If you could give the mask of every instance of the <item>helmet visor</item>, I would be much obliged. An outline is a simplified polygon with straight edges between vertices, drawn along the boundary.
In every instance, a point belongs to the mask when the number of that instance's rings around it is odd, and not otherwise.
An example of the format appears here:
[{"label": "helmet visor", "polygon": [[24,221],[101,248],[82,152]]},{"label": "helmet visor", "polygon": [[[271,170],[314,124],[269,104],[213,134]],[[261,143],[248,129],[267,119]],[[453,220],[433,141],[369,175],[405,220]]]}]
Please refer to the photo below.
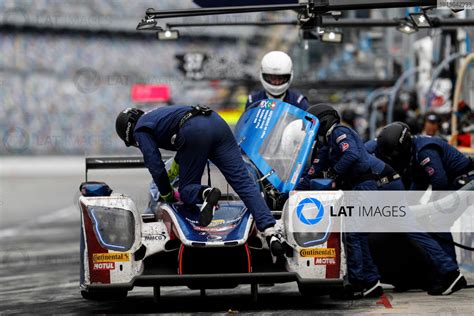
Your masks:
[{"label": "helmet visor", "polygon": [[282,85],[288,82],[291,78],[291,74],[278,75],[276,74],[267,74],[263,73],[262,75],[264,80],[269,84],[277,86]]}]

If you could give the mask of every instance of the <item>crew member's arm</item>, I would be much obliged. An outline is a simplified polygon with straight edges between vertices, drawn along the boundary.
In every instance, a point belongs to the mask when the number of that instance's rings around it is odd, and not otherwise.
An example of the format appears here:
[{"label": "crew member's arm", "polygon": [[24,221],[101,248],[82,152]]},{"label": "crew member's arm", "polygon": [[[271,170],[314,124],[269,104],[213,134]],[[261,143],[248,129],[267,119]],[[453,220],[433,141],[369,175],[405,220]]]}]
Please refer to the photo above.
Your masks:
[{"label": "crew member's arm", "polygon": [[321,172],[326,171],[329,167],[329,151],[327,146],[322,147],[313,149],[315,154],[313,154],[311,167],[309,168],[307,173],[302,176],[295,190],[310,190],[310,180],[318,177]]},{"label": "crew member's arm", "polygon": [[449,185],[448,180],[442,161],[441,157],[438,151],[430,147],[426,147],[421,150],[418,154],[418,159],[420,166],[424,171],[428,177],[432,186],[432,190],[444,190],[448,189]]},{"label": "crew member's arm", "polygon": [[306,111],[309,107],[308,100],[304,95],[300,95],[301,101],[297,103],[299,103],[299,107],[304,110]]},{"label": "crew member's arm", "polygon": [[377,146],[377,141],[374,139],[368,141],[364,144],[366,149],[370,154],[374,154],[376,152]]},{"label": "crew member's arm", "polygon": [[160,195],[165,196],[172,192],[172,190],[165,166],[162,160],[161,154],[157,145],[152,135],[144,131],[135,131],[134,136],[139,145],[139,148],[143,154],[145,166],[147,167],[152,177],[160,192]]},{"label": "crew member's arm", "polygon": [[249,107],[253,102],[253,98],[251,93],[250,95],[249,93],[247,101],[245,105],[245,111],[247,111]]},{"label": "crew member's arm", "polygon": [[342,154],[340,159],[334,166],[334,170],[338,175],[343,175],[349,172],[352,166],[359,158],[360,154],[357,147],[356,141],[354,140],[352,135],[345,133],[344,129],[335,129],[332,136],[335,140],[335,145]]}]

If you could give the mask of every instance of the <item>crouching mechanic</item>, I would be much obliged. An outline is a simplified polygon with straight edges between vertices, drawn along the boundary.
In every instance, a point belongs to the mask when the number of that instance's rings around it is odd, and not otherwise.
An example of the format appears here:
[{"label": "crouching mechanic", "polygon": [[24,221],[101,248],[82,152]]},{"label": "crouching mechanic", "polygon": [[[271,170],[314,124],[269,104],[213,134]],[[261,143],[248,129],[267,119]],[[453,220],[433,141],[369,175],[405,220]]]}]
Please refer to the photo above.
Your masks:
[{"label": "crouching mechanic", "polygon": [[[426,190],[430,184],[433,191],[442,190],[456,190],[474,180],[474,164],[472,160],[466,157],[455,148],[439,138],[426,136],[412,136],[409,127],[403,122],[394,122],[384,128],[376,140],[371,141],[366,144],[369,150],[391,165],[403,175],[405,183],[409,185],[412,190]],[[434,295],[448,295],[465,287],[467,283],[458,268],[452,233],[436,233],[430,234],[428,239],[427,234],[417,233],[408,235],[425,249],[439,276],[434,282],[427,294]]]},{"label": "crouching mechanic", "polygon": [[271,51],[264,56],[261,63],[260,78],[261,83],[264,89],[255,92],[249,95],[245,108],[246,111],[252,104],[265,99],[278,99],[307,111],[308,105],[307,99],[304,95],[289,89],[293,78],[292,60],[286,53],[279,51]]},{"label": "crouching mechanic", "polygon": [[221,195],[220,189],[201,185],[201,178],[208,159],[214,163],[222,173],[227,181],[240,197],[255,218],[257,228],[264,233],[274,256],[281,256],[284,251],[282,246],[281,237],[274,228],[275,220],[260,193],[256,185],[251,179],[245,166],[238,146],[228,125],[218,114],[203,106],[172,106],[159,108],[145,113],[139,109],[128,108],[120,112],[116,120],[116,131],[127,147],[134,146],[140,149],[144,158],[144,162],[159,190],[161,198],[168,202],[175,202],[178,198],[177,194],[172,188],[159,148],[177,152],[175,159],[179,166],[179,197],[183,203],[190,205],[202,204],[200,211],[199,226],[208,226],[211,221]]},{"label": "crouching mechanic", "polygon": [[[375,174],[373,170],[383,170],[385,164],[381,161],[367,152],[362,141],[354,130],[341,124],[339,115],[335,109],[326,104],[320,104],[309,107],[308,111],[319,119],[320,125],[317,136],[319,149],[317,156],[308,172],[301,180],[296,189],[309,189],[308,185],[312,176],[327,170],[328,177],[335,179],[340,188],[350,190],[378,190],[378,182],[379,176]],[[345,234],[345,243],[347,251],[347,264],[349,281],[352,286],[352,290],[348,289],[348,299],[353,295],[367,297],[378,297],[384,293],[380,283],[380,276],[377,268],[374,263],[370,252],[367,233],[352,232]]]}]

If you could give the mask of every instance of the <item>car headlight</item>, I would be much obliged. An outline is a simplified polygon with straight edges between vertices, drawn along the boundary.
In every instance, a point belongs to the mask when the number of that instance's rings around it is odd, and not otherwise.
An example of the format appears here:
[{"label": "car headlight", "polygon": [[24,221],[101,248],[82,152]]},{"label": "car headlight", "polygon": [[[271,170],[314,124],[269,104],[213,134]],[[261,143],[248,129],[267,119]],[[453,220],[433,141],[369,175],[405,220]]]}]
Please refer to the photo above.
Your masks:
[{"label": "car headlight", "polygon": [[104,207],[100,206],[89,206],[88,209],[89,215],[93,223],[94,232],[98,240],[103,247],[110,250],[121,251],[126,251],[131,249],[135,240],[135,220],[132,212],[124,209]]}]

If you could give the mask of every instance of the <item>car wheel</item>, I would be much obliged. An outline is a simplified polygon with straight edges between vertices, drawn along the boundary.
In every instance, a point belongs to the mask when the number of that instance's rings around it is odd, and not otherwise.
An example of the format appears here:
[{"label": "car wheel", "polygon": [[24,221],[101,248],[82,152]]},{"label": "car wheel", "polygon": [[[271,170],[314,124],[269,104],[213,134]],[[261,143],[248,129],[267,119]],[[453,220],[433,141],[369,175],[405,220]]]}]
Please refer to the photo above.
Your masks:
[{"label": "car wheel", "polygon": [[125,290],[109,290],[107,291],[99,291],[95,292],[81,291],[81,294],[84,299],[97,301],[118,300],[122,300],[126,298],[129,291]]},{"label": "car wheel", "polygon": [[307,297],[323,296],[328,294],[327,290],[320,289],[322,288],[320,287],[316,287],[309,285],[298,284],[298,288],[301,295]]}]

